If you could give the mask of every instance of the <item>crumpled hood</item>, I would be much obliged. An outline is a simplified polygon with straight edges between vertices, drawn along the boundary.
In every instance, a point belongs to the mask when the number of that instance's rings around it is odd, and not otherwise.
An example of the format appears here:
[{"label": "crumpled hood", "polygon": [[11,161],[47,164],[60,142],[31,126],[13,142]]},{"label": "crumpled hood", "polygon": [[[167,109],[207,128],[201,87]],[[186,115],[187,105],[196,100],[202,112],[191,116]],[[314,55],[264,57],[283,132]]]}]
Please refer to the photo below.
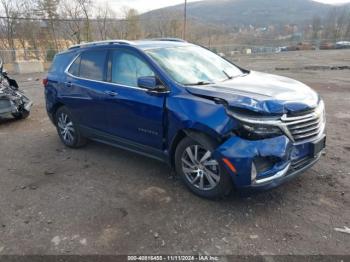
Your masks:
[{"label": "crumpled hood", "polygon": [[318,94],[309,87],[298,81],[285,77],[259,72],[252,71],[248,74],[222,82],[210,85],[200,86],[191,86],[187,87],[188,91],[195,95],[225,99],[231,108],[239,108],[253,111],[258,113],[267,114],[278,114],[291,113],[311,109],[317,106],[319,99]]}]

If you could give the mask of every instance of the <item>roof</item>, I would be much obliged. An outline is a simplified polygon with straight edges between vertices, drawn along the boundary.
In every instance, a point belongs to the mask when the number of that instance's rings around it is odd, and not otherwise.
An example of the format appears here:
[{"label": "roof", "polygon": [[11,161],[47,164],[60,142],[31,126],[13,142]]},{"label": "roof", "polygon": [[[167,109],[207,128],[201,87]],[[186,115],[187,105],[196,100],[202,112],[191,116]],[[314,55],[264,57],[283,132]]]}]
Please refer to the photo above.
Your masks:
[{"label": "roof", "polygon": [[189,45],[189,43],[187,42],[166,41],[162,40],[160,41],[156,40],[138,40],[140,41],[135,41],[134,44],[137,47],[144,50],[149,49],[165,48],[170,47],[176,47]]},{"label": "roof", "polygon": [[175,38],[160,38],[158,39],[149,39],[132,41],[124,40],[111,40],[101,41],[91,42],[74,45],[70,47],[69,46],[69,50],[80,48],[92,47],[99,46],[99,47],[113,45],[111,44],[120,45],[134,46],[143,50],[150,49],[164,48],[171,47],[175,47],[189,45],[189,43],[183,40]]}]

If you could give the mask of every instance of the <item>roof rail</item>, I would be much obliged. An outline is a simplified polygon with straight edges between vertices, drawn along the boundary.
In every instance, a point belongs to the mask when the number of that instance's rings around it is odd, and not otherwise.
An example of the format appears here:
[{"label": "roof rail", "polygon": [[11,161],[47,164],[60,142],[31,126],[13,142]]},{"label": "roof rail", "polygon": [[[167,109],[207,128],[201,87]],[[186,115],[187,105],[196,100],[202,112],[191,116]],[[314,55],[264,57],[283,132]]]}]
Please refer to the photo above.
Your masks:
[{"label": "roof rail", "polygon": [[129,45],[133,42],[125,40],[103,40],[105,41],[101,41],[89,42],[83,43],[70,46],[68,49],[72,49],[84,47],[100,45],[109,44],[125,44]]},{"label": "roof rail", "polygon": [[167,38],[166,37],[164,38],[153,38],[148,40],[155,41],[166,41],[181,42],[188,42],[184,40],[179,38],[169,38],[171,37]]}]

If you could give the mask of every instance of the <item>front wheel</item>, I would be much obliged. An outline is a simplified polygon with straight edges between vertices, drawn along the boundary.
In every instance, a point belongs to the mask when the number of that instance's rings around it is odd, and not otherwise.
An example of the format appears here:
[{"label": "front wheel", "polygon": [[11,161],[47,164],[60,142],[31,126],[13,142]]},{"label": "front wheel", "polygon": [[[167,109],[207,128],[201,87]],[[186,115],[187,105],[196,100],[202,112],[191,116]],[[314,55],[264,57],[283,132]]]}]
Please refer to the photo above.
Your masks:
[{"label": "front wheel", "polygon": [[185,137],[178,145],[175,154],[175,166],[177,174],[179,174],[187,187],[195,194],[205,198],[214,199],[222,198],[229,195],[231,192],[233,187],[233,183],[226,171],[218,161],[212,157],[212,152],[216,149],[215,144],[210,139],[206,140],[201,139],[201,143],[200,143],[189,137]]},{"label": "front wheel", "polygon": [[72,148],[77,148],[82,146],[86,144],[86,139],[82,136],[78,127],[77,123],[75,123],[71,114],[67,108],[65,107],[61,107],[57,110],[55,120],[56,118],[56,125],[57,131],[61,140],[63,143],[65,145]]}]

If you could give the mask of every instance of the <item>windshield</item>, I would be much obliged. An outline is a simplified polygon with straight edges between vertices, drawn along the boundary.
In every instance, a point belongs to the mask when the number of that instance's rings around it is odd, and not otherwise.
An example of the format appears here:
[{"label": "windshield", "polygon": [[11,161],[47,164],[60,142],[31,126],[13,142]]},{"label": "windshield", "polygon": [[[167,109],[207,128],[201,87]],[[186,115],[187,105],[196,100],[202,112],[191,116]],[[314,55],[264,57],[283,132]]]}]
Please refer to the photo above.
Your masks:
[{"label": "windshield", "polygon": [[242,71],[232,64],[210,51],[198,46],[184,46],[180,47],[164,48],[147,50],[146,53],[152,57],[174,80],[184,85],[197,85],[208,84],[227,80],[237,76],[242,75]]}]

